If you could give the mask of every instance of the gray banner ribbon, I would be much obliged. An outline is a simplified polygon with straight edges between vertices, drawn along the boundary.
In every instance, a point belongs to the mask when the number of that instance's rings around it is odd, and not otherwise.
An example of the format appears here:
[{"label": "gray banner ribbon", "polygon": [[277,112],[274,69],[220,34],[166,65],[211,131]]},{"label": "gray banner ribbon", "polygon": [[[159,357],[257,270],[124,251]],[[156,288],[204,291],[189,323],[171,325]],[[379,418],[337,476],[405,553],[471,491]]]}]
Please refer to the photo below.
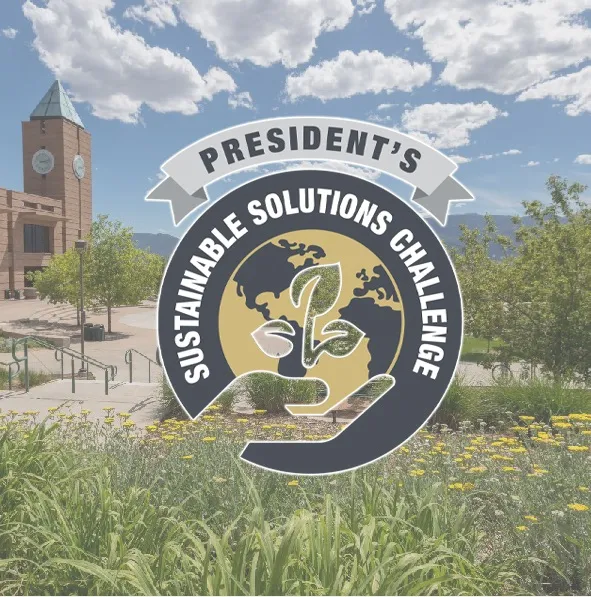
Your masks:
[{"label": "gray banner ribbon", "polygon": [[425,209],[444,226],[446,222],[450,202],[474,200],[472,194],[452,176],[458,167],[452,160],[437,150],[414,138],[389,128],[367,122],[340,118],[310,117],[286,117],[255,121],[229,128],[199,140],[180,151],[165,162],[160,169],[168,176],[146,194],[146,201],[169,201],[175,226],[179,225],[190,213],[207,200],[206,185],[229,174],[261,164],[298,160],[339,161],[377,169],[416,187],[411,200]]}]

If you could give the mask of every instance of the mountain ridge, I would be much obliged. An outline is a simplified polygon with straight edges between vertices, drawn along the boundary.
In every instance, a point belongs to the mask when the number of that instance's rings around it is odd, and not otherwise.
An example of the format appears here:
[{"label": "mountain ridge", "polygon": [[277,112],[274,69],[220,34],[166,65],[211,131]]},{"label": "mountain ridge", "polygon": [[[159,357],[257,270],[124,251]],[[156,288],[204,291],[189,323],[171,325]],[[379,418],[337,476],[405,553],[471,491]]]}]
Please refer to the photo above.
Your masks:
[{"label": "mountain ridge", "polygon": [[[443,227],[431,218],[427,221],[439,236],[443,243],[448,247],[460,247],[460,225],[464,224],[471,228],[477,228],[482,231],[485,226],[485,215],[474,213],[454,214],[448,216],[447,226]],[[166,258],[169,258],[180,239],[170,234],[142,232],[143,233],[134,233],[133,238],[137,248],[149,250]],[[512,221],[513,215],[492,215],[500,234],[506,236],[513,237],[517,227]],[[492,256],[500,256],[500,247],[494,246],[490,248]],[[529,218],[523,218],[525,224],[529,224]]]}]

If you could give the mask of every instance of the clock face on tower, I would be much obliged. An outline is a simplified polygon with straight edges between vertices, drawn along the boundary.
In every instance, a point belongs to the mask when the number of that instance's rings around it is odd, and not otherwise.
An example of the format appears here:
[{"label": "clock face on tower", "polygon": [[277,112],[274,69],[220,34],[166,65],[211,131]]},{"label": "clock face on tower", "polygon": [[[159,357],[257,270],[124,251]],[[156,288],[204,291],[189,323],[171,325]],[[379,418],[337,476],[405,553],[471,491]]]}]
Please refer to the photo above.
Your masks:
[{"label": "clock face on tower", "polygon": [[79,179],[83,178],[85,174],[85,164],[84,160],[81,155],[76,155],[73,159],[72,165],[75,176]]},{"label": "clock face on tower", "polygon": [[53,170],[55,161],[53,154],[49,151],[45,149],[40,149],[33,155],[32,162],[32,166],[35,172],[43,175],[47,174]]}]

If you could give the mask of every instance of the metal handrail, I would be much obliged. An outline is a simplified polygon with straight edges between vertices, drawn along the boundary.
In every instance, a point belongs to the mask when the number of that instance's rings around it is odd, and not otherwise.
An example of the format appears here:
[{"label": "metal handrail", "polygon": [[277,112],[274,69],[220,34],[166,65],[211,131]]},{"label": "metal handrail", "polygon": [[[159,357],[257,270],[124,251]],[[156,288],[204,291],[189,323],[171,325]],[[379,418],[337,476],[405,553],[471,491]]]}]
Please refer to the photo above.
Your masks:
[{"label": "metal handrail", "polygon": [[[12,361],[7,363],[0,361],[0,365],[8,367],[8,384],[9,390],[12,390],[12,380],[19,374],[20,370],[20,361]],[[16,365],[17,368],[14,374],[12,372],[12,365]]]},{"label": "metal handrail", "polygon": [[[114,381],[117,371],[117,367],[113,365],[108,365],[72,349],[63,347],[57,347],[53,344],[41,338],[33,336],[27,336],[14,341],[13,342],[12,354],[15,361],[25,361],[25,375],[26,391],[28,391],[28,350],[27,341],[30,340],[45,348],[54,349],[54,358],[61,363],[61,379],[64,380],[64,355],[70,356],[71,360],[72,393],[75,393],[75,360],[79,360],[83,363],[97,367],[104,370],[105,396],[109,394],[109,380]],[[19,343],[23,343],[24,351],[24,357],[20,360],[15,353],[16,347]],[[87,380],[89,370],[87,366]]]},{"label": "metal handrail", "polygon": [[132,383],[133,381],[133,353],[135,353],[142,357],[148,361],[148,383],[151,383],[151,363],[161,368],[161,364],[135,349],[132,348],[127,350],[125,354],[125,363],[129,365],[129,382]]},{"label": "metal handrail", "polygon": [[[80,352],[70,348],[62,347],[58,347],[51,343],[38,337],[32,336],[27,337],[45,348],[54,349],[54,356],[57,361],[62,361],[62,379],[63,377],[63,356],[64,354],[72,358],[104,370],[109,370],[111,381],[114,381],[115,377],[117,374],[117,367],[114,365],[108,365],[94,358],[87,355],[82,355]],[[58,355],[58,352],[62,354],[61,359]]]}]

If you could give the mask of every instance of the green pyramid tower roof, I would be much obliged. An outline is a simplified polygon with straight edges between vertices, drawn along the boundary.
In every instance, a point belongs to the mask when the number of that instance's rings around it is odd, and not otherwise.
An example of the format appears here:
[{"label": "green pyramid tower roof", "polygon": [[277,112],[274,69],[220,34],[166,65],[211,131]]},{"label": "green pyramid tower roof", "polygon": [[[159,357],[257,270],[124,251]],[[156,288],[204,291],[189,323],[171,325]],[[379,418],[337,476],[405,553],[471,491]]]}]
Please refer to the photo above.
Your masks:
[{"label": "green pyramid tower roof", "polygon": [[58,79],[51,86],[47,92],[33,111],[30,116],[30,120],[39,119],[64,118],[83,128],[84,126],[71,101]]}]

